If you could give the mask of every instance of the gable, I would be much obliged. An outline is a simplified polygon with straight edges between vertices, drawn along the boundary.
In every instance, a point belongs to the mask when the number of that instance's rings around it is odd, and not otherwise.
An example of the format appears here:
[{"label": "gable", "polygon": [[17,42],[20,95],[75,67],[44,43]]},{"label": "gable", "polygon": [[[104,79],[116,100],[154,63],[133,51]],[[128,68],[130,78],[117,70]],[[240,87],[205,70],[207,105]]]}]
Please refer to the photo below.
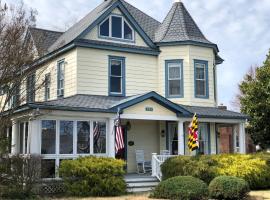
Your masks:
[{"label": "gable", "polygon": [[125,114],[129,114],[146,115],[165,116],[176,116],[176,113],[161,105],[152,100],[149,99],[124,109],[123,113]]},{"label": "gable", "polygon": [[[105,21],[103,21],[98,24],[83,37],[83,39],[92,40],[103,41],[116,43],[120,43],[132,45],[137,46],[148,47],[148,46],[144,40],[135,28],[131,24],[129,21],[120,10],[119,8],[115,8],[110,14],[109,17],[112,16],[117,16],[122,17],[124,21],[128,23],[128,24],[132,29],[134,33],[133,35],[134,39],[133,41],[125,41],[124,39],[120,39],[108,37],[104,37],[100,35],[100,25]],[[108,19],[108,17],[104,19]]]}]

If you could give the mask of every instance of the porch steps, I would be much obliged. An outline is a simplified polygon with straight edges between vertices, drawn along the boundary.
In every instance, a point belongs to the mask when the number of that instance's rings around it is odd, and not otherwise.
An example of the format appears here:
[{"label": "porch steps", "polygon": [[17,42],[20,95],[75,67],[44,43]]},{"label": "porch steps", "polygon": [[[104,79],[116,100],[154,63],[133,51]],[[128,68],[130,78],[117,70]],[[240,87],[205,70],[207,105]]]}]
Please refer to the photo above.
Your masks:
[{"label": "porch steps", "polygon": [[127,192],[131,192],[135,193],[140,192],[147,192],[152,190],[159,184],[159,180],[155,177],[150,176],[146,175],[126,175],[125,178],[125,180],[127,184]]}]

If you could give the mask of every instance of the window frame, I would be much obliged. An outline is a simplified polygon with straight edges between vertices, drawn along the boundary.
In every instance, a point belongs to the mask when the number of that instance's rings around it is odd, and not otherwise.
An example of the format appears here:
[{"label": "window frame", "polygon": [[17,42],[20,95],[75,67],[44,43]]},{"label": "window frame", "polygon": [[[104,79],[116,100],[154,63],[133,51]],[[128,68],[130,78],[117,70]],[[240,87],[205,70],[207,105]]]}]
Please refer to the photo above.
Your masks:
[{"label": "window frame", "polygon": [[[66,64],[65,59],[61,59],[63,60],[59,60],[57,63],[57,97],[59,98],[64,97],[65,91],[64,93],[65,83],[65,66]],[[63,77],[64,78],[60,79],[60,67],[62,63],[63,65]],[[63,81],[63,83],[62,87],[60,87],[60,81]]]},{"label": "window frame", "polygon": [[26,102],[29,103],[35,102],[35,88],[36,76],[34,72],[33,74],[31,74],[27,77],[26,84]]},{"label": "window frame", "polygon": [[46,75],[45,73],[45,77],[44,90],[44,100],[47,101],[50,99],[51,85],[51,73],[47,73]]},{"label": "window frame", "polygon": [[[126,19],[121,15],[115,14],[111,14],[111,15],[103,20],[98,26],[98,37],[102,39],[107,39],[119,41],[133,43],[135,43],[135,33],[134,29]],[[121,28],[122,34],[121,38],[115,37],[112,36],[112,17],[117,17],[121,18]],[[107,36],[101,35],[101,26],[108,18],[109,20],[109,36]],[[125,39],[124,26],[125,22],[132,31],[132,39]]]},{"label": "window frame", "polygon": [[[208,71],[208,61],[204,60],[194,60],[194,94],[195,98],[208,99],[209,99],[209,88]],[[197,64],[199,64],[204,65],[205,79],[206,80],[198,79],[196,78],[197,68]],[[197,80],[201,81],[205,81],[205,95],[199,95],[196,93],[197,89],[197,83],[196,85]]]},{"label": "window frame", "polygon": [[[109,56],[108,61],[108,95],[111,96],[119,96],[121,97],[126,95],[126,82],[125,78],[126,74],[125,69],[125,57],[111,56]],[[115,92],[111,92],[111,77],[118,77],[119,79],[119,76],[111,75],[111,63],[113,60],[120,61],[121,63],[121,92],[119,93]]]},{"label": "window frame", "polygon": [[[40,135],[42,135],[42,121],[55,121],[56,123],[55,153],[56,154],[42,154],[41,149],[42,151],[42,145],[40,145],[40,154],[42,157],[42,159],[49,160],[55,160],[55,178],[43,178],[43,180],[52,180],[59,179],[59,177],[58,168],[60,164],[60,160],[69,159],[75,159],[80,157],[89,156],[107,157],[109,154],[109,122],[107,119],[101,118],[80,118],[76,119],[68,118],[48,118],[40,120]],[[73,153],[71,154],[60,154],[60,121],[72,121],[73,123]],[[90,127],[90,153],[86,153],[82,154],[77,153],[77,122],[83,122],[81,121],[86,121],[90,123],[89,129]],[[93,132],[93,125],[95,121],[102,122],[106,123],[106,152],[104,153],[94,153]],[[40,137],[40,144],[42,144],[42,137]]]},{"label": "window frame", "polygon": [[[183,98],[184,96],[184,83],[183,64],[183,59],[173,59],[171,60],[165,60],[165,94],[166,98]],[[169,92],[169,64],[178,64],[182,65],[180,67],[180,94],[178,95],[170,95]]]}]

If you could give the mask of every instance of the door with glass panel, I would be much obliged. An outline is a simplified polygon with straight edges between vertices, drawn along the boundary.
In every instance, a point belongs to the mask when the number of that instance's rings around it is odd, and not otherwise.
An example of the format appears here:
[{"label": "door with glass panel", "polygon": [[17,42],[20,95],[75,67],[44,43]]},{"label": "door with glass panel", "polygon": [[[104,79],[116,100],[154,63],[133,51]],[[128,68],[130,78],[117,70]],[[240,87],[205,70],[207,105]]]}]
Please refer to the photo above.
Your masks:
[{"label": "door with glass panel", "polygon": [[199,145],[198,154],[204,155],[206,154],[210,154],[210,130],[209,123],[199,123],[198,134],[199,132]]},{"label": "door with glass panel", "polygon": [[169,122],[168,125],[168,141],[170,153],[172,155],[178,155],[178,130],[177,123],[175,122]]}]

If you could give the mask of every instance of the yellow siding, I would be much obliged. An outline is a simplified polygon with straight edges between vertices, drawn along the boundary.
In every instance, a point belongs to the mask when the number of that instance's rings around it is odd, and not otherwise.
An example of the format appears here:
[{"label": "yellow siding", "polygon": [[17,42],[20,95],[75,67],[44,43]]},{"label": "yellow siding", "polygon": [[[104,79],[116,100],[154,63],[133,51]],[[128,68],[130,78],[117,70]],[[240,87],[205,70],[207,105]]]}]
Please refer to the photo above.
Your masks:
[{"label": "yellow siding", "polygon": [[[43,84],[45,77],[46,73],[51,73],[51,82],[50,95],[50,99],[48,100],[53,100],[57,98],[57,62],[63,59],[65,59],[66,64],[65,65],[65,69],[64,92],[64,96],[67,97],[76,94],[77,84],[77,50],[75,49],[73,50],[68,52],[56,58],[45,64],[40,68],[36,71],[37,85]],[[41,89],[37,91],[36,96],[36,101],[44,101],[44,87],[41,88]]]},{"label": "yellow siding", "polygon": [[146,162],[147,161],[151,161],[152,155],[152,153],[159,153],[159,144],[158,121],[146,121],[136,120],[132,120],[130,121],[131,125],[131,129],[127,132],[127,142],[132,141],[134,142],[134,146],[127,146],[127,169],[128,173],[136,172],[136,163],[135,150],[144,150],[145,154],[144,153]]},{"label": "yellow siding", "polygon": [[[183,59],[183,68],[184,90],[184,98],[171,98],[170,100],[174,102],[187,105],[206,106],[215,106],[216,104],[214,97],[214,89],[213,72],[213,68],[214,54],[212,48],[206,48],[187,45],[183,46],[174,46],[162,47],[160,48],[161,52],[158,59],[159,71],[159,88],[158,92],[165,97],[165,61],[173,59]],[[196,59],[208,61],[208,66],[209,88],[209,99],[195,98],[194,91],[194,59]]]},{"label": "yellow siding", "polygon": [[[146,100],[146,101],[139,103],[135,105],[124,110],[124,114],[131,114],[146,115],[150,115],[167,116],[175,116],[175,113],[169,110],[157,103],[151,100]],[[153,112],[144,110],[146,107],[150,107],[153,108]]]},{"label": "yellow siding", "polygon": [[78,48],[78,68],[77,72],[78,78],[77,89],[79,94],[106,95],[108,95],[108,55],[126,57],[126,94],[127,96],[139,94],[151,91],[156,91],[158,82],[157,77],[157,61],[155,56],[142,55],[138,54],[116,52],[112,51],[105,50],[101,50],[86,48]]},{"label": "yellow siding", "polygon": [[[135,32],[135,42],[131,42],[119,41],[108,39],[100,38],[99,35],[98,30],[98,26],[97,26],[91,30],[84,38],[85,39],[93,40],[104,41],[118,43],[127,44],[131,45],[147,47],[148,46],[144,41],[142,37],[134,30]],[[118,9],[116,9],[111,13],[115,14],[122,15],[121,11]]]}]

